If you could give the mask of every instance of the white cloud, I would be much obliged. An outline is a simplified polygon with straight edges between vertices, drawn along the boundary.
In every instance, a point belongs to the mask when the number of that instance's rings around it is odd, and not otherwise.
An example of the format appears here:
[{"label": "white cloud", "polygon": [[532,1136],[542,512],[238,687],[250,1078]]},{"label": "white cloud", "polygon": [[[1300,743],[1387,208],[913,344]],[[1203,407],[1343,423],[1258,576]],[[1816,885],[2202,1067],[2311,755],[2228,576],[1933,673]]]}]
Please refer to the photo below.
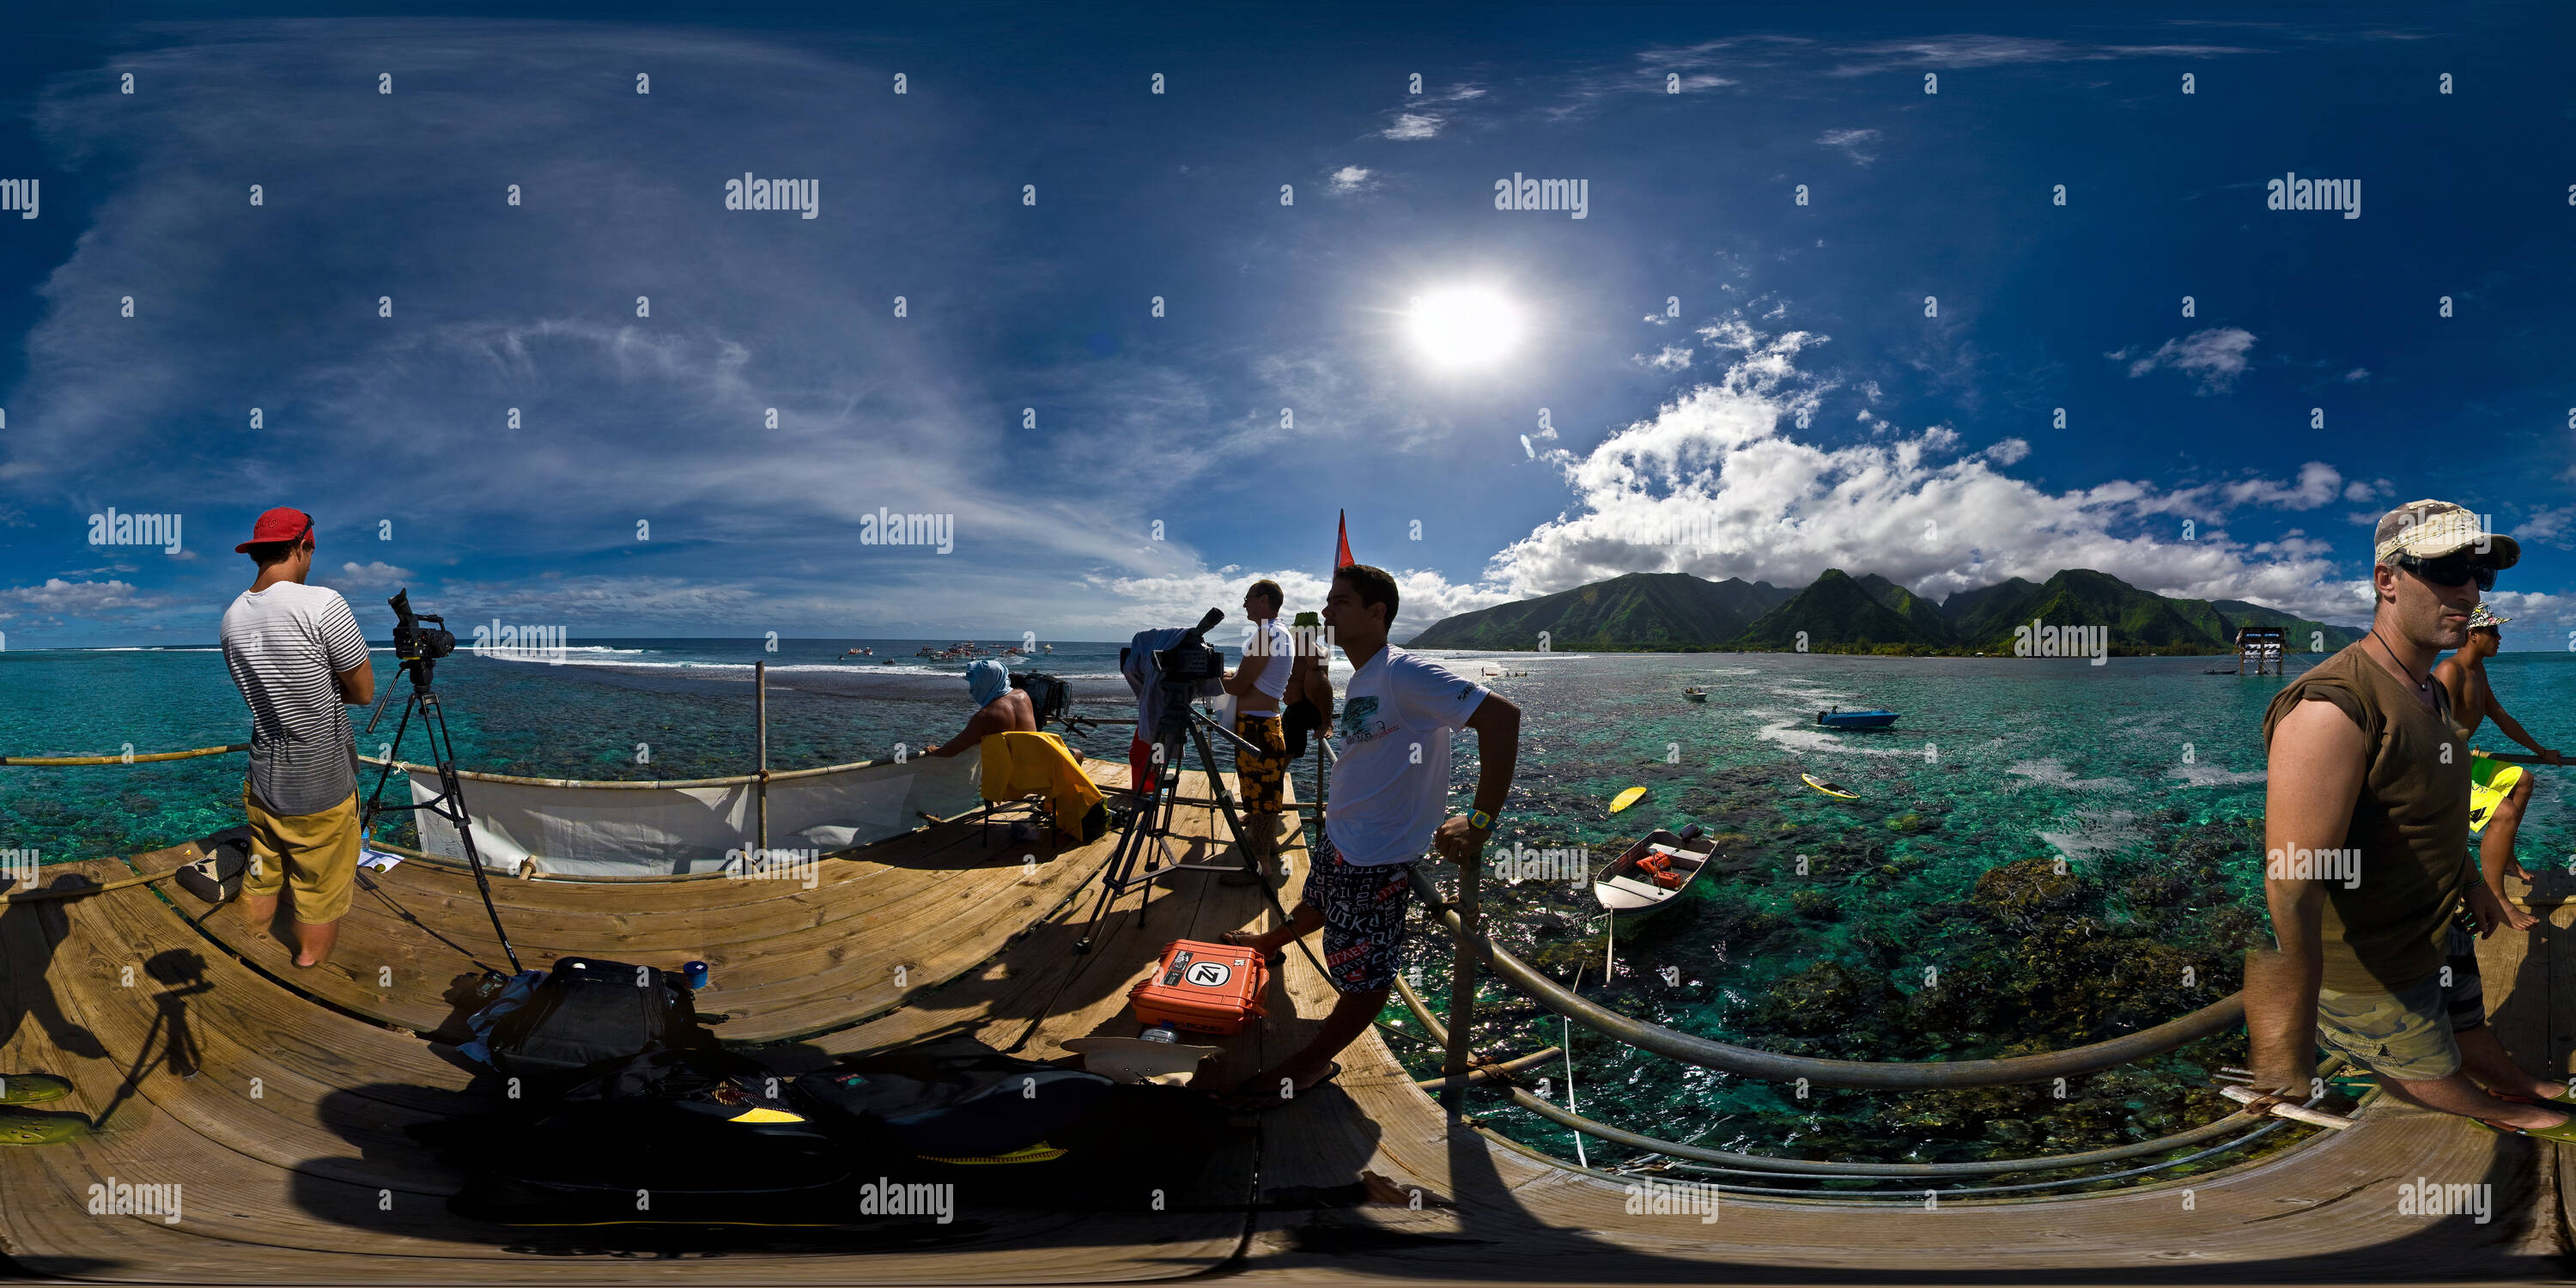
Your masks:
[{"label": "white cloud", "polygon": [[1372,170],[1355,165],[1346,165],[1331,174],[1329,181],[1329,191],[1338,195],[1358,192],[1377,185]]},{"label": "white cloud", "polygon": [[416,575],[410,570],[375,561],[362,565],[353,561],[344,563],[338,572],[322,578],[322,583],[335,589],[370,589],[391,586],[411,580]]},{"label": "white cloud", "polygon": [[1425,112],[1403,112],[1398,115],[1393,123],[1380,132],[1382,137],[1392,140],[1409,141],[1436,137],[1444,122],[1439,114]]},{"label": "white cloud", "polygon": [[[1330,579],[1305,570],[1212,572],[1203,569],[1153,577],[1117,577],[1098,582],[1098,587],[1121,600],[1122,621],[1144,620],[1183,625],[1193,622],[1210,606],[1227,608],[1229,621],[1210,637],[1225,644],[1236,641],[1241,619],[1234,609],[1248,583],[1263,576],[1280,583],[1287,612],[1321,608]],[[1518,597],[1495,585],[1455,585],[1435,570],[1388,569],[1397,582],[1399,605],[1393,638],[1404,639],[1444,617],[1509,602]],[[1371,562],[1367,551],[1354,551],[1362,563]]]},{"label": "white cloud", "polygon": [[2536,542],[2564,549],[2576,548],[2576,540],[2571,540],[2571,531],[2576,531],[2576,506],[2542,507],[2532,510],[2508,534],[2523,542]]},{"label": "white cloud", "polygon": [[1816,141],[1820,145],[1841,149],[1856,165],[1867,166],[1878,157],[1873,145],[1881,138],[1880,132],[1875,129],[1830,129],[1823,132]]},{"label": "white cloud", "polygon": [[1668,372],[1683,370],[1691,366],[1694,351],[1687,345],[1666,345],[1651,359],[1642,354],[1632,355],[1632,361],[1657,371]]},{"label": "white cloud", "polygon": [[[113,610],[121,612],[157,608],[166,601],[142,594],[132,585],[116,578],[100,582],[68,582],[55,576],[38,585],[19,587],[0,587],[0,605],[14,605],[39,614],[85,616]],[[7,620],[16,614],[0,612],[0,620]]]},{"label": "white cloud", "polygon": [[2228,485],[2222,490],[2231,504],[2258,504],[2296,510],[2314,509],[2328,504],[2347,491],[2339,472],[2325,463],[2312,461],[2303,465],[2296,483],[2286,485],[2264,480],[2247,480]]},{"label": "white cloud", "polygon": [[2162,366],[2197,376],[2201,395],[2227,391],[2248,366],[2247,354],[2257,338],[2245,329],[2229,327],[2204,330],[2188,337],[2168,340],[2152,353],[2131,359],[2128,348],[2104,356],[2128,362],[2129,377],[2139,378]]},{"label": "white cloud", "polygon": [[2550,624],[2563,627],[2576,625],[2576,596],[2538,592],[2522,592],[2497,590],[2482,596],[2492,610],[2522,625],[2535,626]]},{"label": "white cloud", "polygon": [[[1634,571],[1681,571],[1803,587],[1826,567],[1885,575],[1933,598],[2017,576],[2038,580],[2070,568],[2094,568],[2160,594],[2249,599],[2297,612],[2353,620],[2367,612],[2358,583],[2338,577],[2326,543],[2294,535],[2251,546],[2205,530],[2196,541],[2164,541],[2165,525],[2145,521],[2178,508],[2206,510],[2217,501],[2203,488],[2177,494],[2122,480],[2054,494],[1998,471],[2027,454],[2027,442],[2009,439],[1961,456],[1957,432],[1942,426],[1833,448],[1796,441],[1783,432],[1801,407],[1811,410],[1826,384],[1796,370],[1798,356],[1826,339],[1805,331],[1763,336],[1737,320],[1702,329],[1714,346],[1740,354],[1721,376],[1608,437],[1586,455],[1555,455],[1575,496],[1570,511],[1496,554],[1485,581],[1518,599]],[[2275,491],[2304,503],[2317,475]]]},{"label": "white cloud", "polygon": [[1831,69],[1830,76],[1860,76],[1898,67],[1979,68],[2026,63],[2060,63],[2145,58],[2182,58],[2263,52],[2252,48],[2200,45],[2100,45],[2051,39],[1979,35],[1956,35],[1873,42],[1834,52],[1849,60]]},{"label": "white cloud", "polygon": [[2357,382],[2367,379],[2371,373],[2365,368],[2356,367],[2341,378],[2347,382]]}]

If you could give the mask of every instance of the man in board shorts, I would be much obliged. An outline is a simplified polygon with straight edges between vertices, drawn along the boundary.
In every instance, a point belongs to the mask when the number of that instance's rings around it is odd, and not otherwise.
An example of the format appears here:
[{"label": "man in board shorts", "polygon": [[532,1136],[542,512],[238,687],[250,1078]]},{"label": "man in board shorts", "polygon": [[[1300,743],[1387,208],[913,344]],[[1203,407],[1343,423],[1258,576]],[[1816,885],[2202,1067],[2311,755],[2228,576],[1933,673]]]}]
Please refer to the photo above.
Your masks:
[{"label": "man in board shorts", "polygon": [[[2526,882],[2532,879],[2514,856],[2514,840],[2534,788],[2534,776],[2523,766],[2507,764],[2472,748],[2472,831],[2481,830],[2481,878],[2503,906],[2508,927],[2520,932],[2539,926],[2540,919],[2509,902],[2503,882],[2508,873]],[[2558,752],[2541,747],[2503,708],[2488,683],[2485,662],[2501,649],[2501,626],[2510,620],[2496,615],[2481,601],[2468,620],[2468,636],[2459,649],[2436,669],[2436,677],[2448,695],[2456,722],[2472,740],[2490,715],[2499,730],[2553,765],[2566,763]]]},{"label": "man in board shorts", "polygon": [[1276,582],[1265,578],[1249,586],[1242,604],[1249,630],[1238,669],[1223,681],[1223,690],[1237,698],[1232,732],[1261,750],[1257,753],[1235,747],[1237,780],[1244,808],[1243,846],[1249,871],[1220,878],[1227,884],[1268,883],[1278,873],[1277,848],[1284,809],[1288,758],[1282,722],[1282,702],[1295,660],[1291,637],[1277,619],[1285,596]]},{"label": "man in board shorts", "polygon": [[[1401,961],[1412,865],[1428,846],[1459,862],[1481,854],[1509,788],[1517,756],[1520,714],[1517,706],[1423,658],[1386,643],[1399,601],[1395,581],[1378,567],[1353,564],[1336,570],[1323,620],[1354,666],[1335,733],[1338,751],[1322,841],[1315,847],[1301,898],[1286,925],[1265,934],[1230,931],[1223,938],[1273,956],[1292,941],[1322,929],[1322,965],[1339,997],[1312,1042],[1279,1063],[1250,1077],[1225,1099],[1230,1108],[1254,1110],[1274,1107],[1339,1073],[1333,1057],[1364,1033],[1385,1006]],[[1471,812],[1442,821],[1450,788],[1450,738],[1461,727],[1478,732],[1479,778]]]}]

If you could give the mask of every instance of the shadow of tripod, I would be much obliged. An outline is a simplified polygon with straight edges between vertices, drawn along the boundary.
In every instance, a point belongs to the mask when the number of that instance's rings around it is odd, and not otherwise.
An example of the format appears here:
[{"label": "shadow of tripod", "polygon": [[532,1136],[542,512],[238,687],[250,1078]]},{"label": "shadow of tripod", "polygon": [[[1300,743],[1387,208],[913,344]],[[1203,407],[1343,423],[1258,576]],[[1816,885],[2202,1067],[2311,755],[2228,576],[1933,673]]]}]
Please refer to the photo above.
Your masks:
[{"label": "shadow of tripod", "polygon": [[[140,1080],[156,1066],[163,1064],[183,1079],[193,1079],[200,1071],[200,1052],[187,1020],[185,999],[211,991],[215,985],[205,977],[206,962],[197,952],[187,949],[169,949],[146,961],[144,971],[153,981],[171,986],[154,996],[157,1014],[115,1096],[94,1120],[93,1127],[104,1129],[119,1106],[138,1089]],[[168,1034],[166,1044],[161,1041],[165,1028]]]}]

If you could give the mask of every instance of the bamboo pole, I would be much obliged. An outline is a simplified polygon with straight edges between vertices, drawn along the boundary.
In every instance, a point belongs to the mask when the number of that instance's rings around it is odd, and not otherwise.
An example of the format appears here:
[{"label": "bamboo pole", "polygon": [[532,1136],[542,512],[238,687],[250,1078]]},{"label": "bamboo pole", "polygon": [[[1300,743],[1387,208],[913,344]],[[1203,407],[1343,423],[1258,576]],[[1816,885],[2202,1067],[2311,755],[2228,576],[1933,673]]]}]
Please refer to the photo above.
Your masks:
[{"label": "bamboo pole", "polygon": [[764,660],[755,662],[756,712],[758,759],[756,780],[758,849],[761,857],[765,859],[769,839],[768,806],[769,767],[768,762],[768,720],[766,706],[766,664]]}]

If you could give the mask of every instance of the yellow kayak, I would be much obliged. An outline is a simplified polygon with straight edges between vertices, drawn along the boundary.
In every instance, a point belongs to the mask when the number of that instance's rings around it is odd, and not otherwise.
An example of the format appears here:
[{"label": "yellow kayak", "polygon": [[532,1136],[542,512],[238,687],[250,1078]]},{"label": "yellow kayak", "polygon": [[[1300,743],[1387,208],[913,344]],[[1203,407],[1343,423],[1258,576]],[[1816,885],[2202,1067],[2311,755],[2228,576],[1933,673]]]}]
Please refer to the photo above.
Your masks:
[{"label": "yellow kayak", "polygon": [[1850,792],[1827,780],[1820,779],[1814,775],[1802,772],[1800,776],[1807,785],[1821,793],[1841,799],[1859,799],[1858,794]]},{"label": "yellow kayak", "polygon": [[1615,814],[1634,804],[1645,795],[1647,789],[1643,786],[1633,786],[1623,790],[1614,797],[1608,811]]}]

